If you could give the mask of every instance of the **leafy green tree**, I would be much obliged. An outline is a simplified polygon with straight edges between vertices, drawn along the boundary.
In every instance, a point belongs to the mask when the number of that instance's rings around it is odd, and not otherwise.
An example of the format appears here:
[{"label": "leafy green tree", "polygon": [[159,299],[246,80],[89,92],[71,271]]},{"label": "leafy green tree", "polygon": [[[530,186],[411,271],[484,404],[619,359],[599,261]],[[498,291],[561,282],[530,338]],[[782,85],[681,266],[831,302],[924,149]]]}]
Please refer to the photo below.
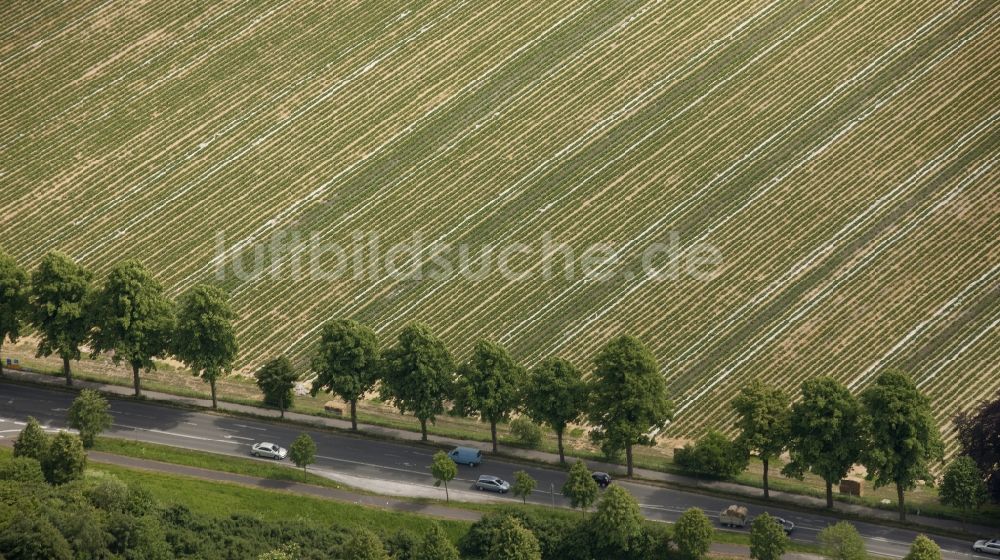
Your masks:
[{"label": "leafy green tree", "polygon": [[64,431],[60,431],[52,438],[41,464],[43,472],[47,481],[52,484],[59,485],[81,478],[86,464],[86,454],[82,443],[79,437]]},{"label": "leafy green tree", "polygon": [[97,435],[111,426],[113,419],[109,411],[110,406],[106,398],[96,391],[88,389],[83,389],[70,406],[67,414],[69,427],[78,430],[84,448],[92,448]]},{"label": "leafy green tree", "polygon": [[265,363],[255,374],[256,382],[263,394],[265,404],[278,407],[280,411],[280,415],[283,419],[286,408],[292,407],[294,395],[293,390],[298,376],[294,370],[289,359],[284,356],[278,356]]},{"label": "leafy green tree", "polygon": [[26,484],[33,483],[45,483],[44,475],[39,461],[31,457],[14,457],[8,461],[0,463],[0,480],[4,480],[13,481]]},{"label": "leafy green tree", "polygon": [[515,479],[512,488],[512,492],[514,496],[522,498],[522,502],[526,504],[526,499],[533,492],[537,485],[537,483],[527,472],[520,470],[515,472]]},{"label": "leafy green tree", "polygon": [[481,340],[477,342],[471,358],[460,367],[458,380],[454,389],[454,413],[462,416],[479,415],[482,420],[489,423],[491,428],[492,449],[495,454],[498,449],[496,424],[507,419],[521,404],[521,392],[525,379],[524,369],[516,363],[504,347],[491,341]]},{"label": "leafy green tree", "polygon": [[536,421],[549,425],[556,432],[560,463],[565,463],[563,437],[565,430],[570,423],[578,420],[587,409],[589,395],[588,388],[579,369],[567,360],[555,356],[544,360],[530,371],[524,392],[524,401],[528,415]]},{"label": "leafy green tree", "polygon": [[459,553],[442,528],[435,522],[423,536],[411,556],[411,560],[459,560]]},{"label": "leafy green tree", "polygon": [[573,508],[580,508],[582,514],[585,514],[587,508],[597,500],[599,489],[597,484],[592,477],[590,472],[581,460],[577,460],[572,466],[569,472],[568,477],[562,488],[562,494],[569,499]]},{"label": "leafy green tree", "polygon": [[824,555],[832,560],[867,560],[868,556],[865,547],[864,541],[852,523],[846,521],[841,521],[836,524],[827,527],[820,531],[818,538]]},{"label": "leafy green tree", "polygon": [[133,387],[136,398],[141,396],[140,369],[150,371],[155,369],[154,358],[164,358],[171,346],[171,337],[175,329],[175,312],[173,304],[164,294],[162,286],[138,260],[131,259],[121,262],[112,269],[96,299],[94,316],[96,327],[91,338],[92,355],[96,357],[99,353],[110,352],[112,360],[116,365],[124,362],[130,365],[133,375]]},{"label": "leafy green tree", "polygon": [[345,558],[350,558],[354,560],[390,560],[381,541],[377,535],[371,531],[363,527],[358,527],[353,532],[351,536],[344,545],[342,556]]},{"label": "leafy green tree", "polygon": [[748,464],[748,456],[744,447],[737,442],[730,441],[726,436],[716,430],[711,430],[693,445],[687,444],[674,454],[674,461],[680,468],[689,473],[705,476],[721,478],[731,478],[744,471]]},{"label": "leafy green tree", "polygon": [[457,466],[453,460],[444,451],[438,451],[433,457],[431,469],[432,475],[435,479],[435,486],[444,485],[446,492],[446,502],[450,501],[448,483],[457,476]]},{"label": "leafy green tree", "polygon": [[683,513],[674,526],[673,531],[673,541],[681,559],[686,560],[699,560],[707,554],[714,535],[714,529],[709,519],[700,508],[689,508]]},{"label": "leafy green tree", "polygon": [[758,380],[754,380],[742,387],[739,393],[731,403],[738,416],[736,427],[740,431],[737,440],[738,445],[751,452],[756,452],[763,465],[763,491],[765,499],[769,499],[769,461],[779,456],[786,448],[789,436],[790,398],[783,390],[763,384]]},{"label": "leafy green tree", "polygon": [[394,404],[403,413],[411,412],[420,421],[422,441],[427,441],[427,421],[431,421],[444,412],[444,400],[451,393],[454,364],[446,347],[425,325],[414,323],[405,327],[399,335],[397,344],[386,351],[381,388],[382,399]]},{"label": "leafy green tree", "polygon": [[0,527],[0,557],[6,557],[10,559],[39,560],[71,560],[73,556],[72,550],[69,544],[63,536],[46,518],[39,514],[34,513],[27,515],[18,515],[12,518],[10,522]]},{"label": "leafy green tree", "polygon": [[238,352],[238,345],[233,324],[237,316],[230,306],[226,293],[217,287],[198,283],[180,298],[176,329],[173,336],[173,352],[195,375],[199,376],[210,385],[213,408],[217,408],[216,382],[219,377],[232,371]]},{"label": "leafy green tree", "polygon": [[627,556],[630,546],[642,533],[644,520],[637,501],[629,492],[619,485],[612,485],[606,491],[597,505],[596,512],[589,522],[593,528],[598,546],[609,553],[614,552],[616,556]]},{"label": "leafy green tree", "polygon": [[992,400],[981,400],[973,409],[959,414],[954,421],[958,432],[957,438],[961,445],[963,454],[972,457],[986,481],[989,492],[994,502],[1000,503],[1000,393]]},{"label": "leafy green tree", "polygon": [[596,427],[591,433],[592,438],[601,444],[605,451],[624,449],[626,454],[627,475],[631,477],[633,473],[632,449],[634,445],[654,445],[655,438],[651,433],[665,427],[672,417],[672,403],[668,398],[666,386],[653,355],[638,339],[628,336],[620,336],[608,342],[600,351],[595,360],[596,368],[591,392],[593,397],[589,414],[590,423]]},{"label": "leafy green tree", "polygon": [[381,365],[381,358],[377,336],[372,329],[353,320],[336,320],[323,325],[320,336],[320,342],[312,359],[312,369],[317,375],[312,385],[311,393],[314,397],[320,390],[332,392],[350,404],[352,430],[357,430],[357,417],[356,406],[359,399],[367,392],[372,389],[379,376]]},{"label": "leafy green tree", "polygon": [[34,459],[40,462],[43,461],[47,453],[50,442],[50,438],[36,419],[29,416],[26,424],[19,434],[13,445],[13,457],[26,457]]},{"label": "leafy green tree", "polygon": [[804,381],[801,387],[801,400],[793,405],[790,418],[790,431],[789,448],[791,460],[782,470],[785,475],[801,479],[806,471],[810,471],[825,480],[827,508],[833,508],[832,486],[846,476],[855,463],[860,459],[864,436],[863,412],[861,406],[844,385],[830,377],[818,377]]},{"label": "leafy green tree", "polygon": [[939,498],[942,504],[960,508],[967,515],[968,510],[978,510],[988,499],[987,486],[974,460],[970,457],[962,455],[956,458],[945,468],[941,485],[939,491]]},{"label": "leafy green tree", "polygon": [[294,440],[289,449],[289,456],[294,464],[298,467],[302,468],[305,477],[307,466],[315,462],[316,449],[316,445],[313,439],[307,433],[302,433]]},{"label": "leafy green tree", "polygon": [[914,540],[908,553],[903,560],[941,560],[942,556],[940,547],[937,543],[923,534],[919,534]]},{"label": "leafy green tree", "polygon": [[508,516],[503,518],[492,540],[486,559],[491,560],[542,560],[541,552],[538,540],[532,532],[528,529],[515,517]]},{"label": "leafy green tree", "polygon": [[[30,289],[27,272],[17,264],[15,260],[0,249],[0,350],[5,340],[16,343],[26,323],[29,319],[29,297]],[[0,377],[3,377],[3,362],[0,358]]]},{"label": "leafy green tree", "polygon": [[777,520],[766,512],[754,518],[751,525],[750,538],[750,557],[755,560],[780,560],[787,549],[789,543],[789,539],[784,530]]},{"label": "leafy green tree", "polygon": [[932,480],[929,468],[931,462],[943,460],[943,446],[940,440],[940,433],[931,410],[929,399],[919,391],[908,375],[899,371],[891,370],[883,373],[860,395],[869,419],[870,443],[866,447],[863,459],[868,479],[874,481],[875,488],[890,485],[896,485],[900,520],[905,522],[906,514],[904,499],[905,490],[915,488],[917,480]]},{"label": "leafy green tree", "polygon": [[79,360],[81,355],[80,347],[88,337],[91,327],[89,308],[92,291],[91,286],[92,274],[60,252],[48,252],[31,275],[31,321],[40,338],[37,353],[39,357],[55,354],[61,358],[67,385],[73,385],[69,360]]}]

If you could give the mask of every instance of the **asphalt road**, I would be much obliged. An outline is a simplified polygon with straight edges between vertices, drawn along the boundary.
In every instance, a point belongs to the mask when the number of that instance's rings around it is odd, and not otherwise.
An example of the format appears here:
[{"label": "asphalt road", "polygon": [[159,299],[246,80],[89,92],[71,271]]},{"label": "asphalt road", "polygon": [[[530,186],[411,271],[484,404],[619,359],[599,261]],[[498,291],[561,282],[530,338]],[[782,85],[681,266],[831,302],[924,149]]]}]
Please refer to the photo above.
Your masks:
[{"label": "asphalt road", "polygon": [[[311,435],[317,444],[316,468],[364,478],[431,486],[434,481],[430,474],[432,449],[426,446],[385,441],[282,424],[186,410],[140,401],[110,399],[114,423],[105,435],[236,456],[247,456],[253,442],[268,441],[287,447],[303,430]],[[65,427],[66,412],[75,394],[61,390],[0,382],[0,438],[14,438],[29,415],[51,428]],[[698,507],[713,517],[734,500],[633,482],[616,480],[638,500],[646,517],[654,520],[672,522],[688,507]],[[476,476],[489,473],[511,481],[516,470],[526,470],[539,484],[529,501],[542,504],[569,505],[559,492],[566,477],[565,471],[506,461],[486,456],[479,467],[459,466],[459,473],[450,488],[473,490]],[[903,558],[916,534],[912,531],[856,521],[855,525],[866,540],[869,552],[892,558]],[[838,519],[819,514],[750,505],[750,516],[765,512],[790,520],[797,524],[792,539],[813,544],[819,531]],[[933,536],[947,559],[997,560],[992,556],[973,553],[968,542],[946,537]]]}]

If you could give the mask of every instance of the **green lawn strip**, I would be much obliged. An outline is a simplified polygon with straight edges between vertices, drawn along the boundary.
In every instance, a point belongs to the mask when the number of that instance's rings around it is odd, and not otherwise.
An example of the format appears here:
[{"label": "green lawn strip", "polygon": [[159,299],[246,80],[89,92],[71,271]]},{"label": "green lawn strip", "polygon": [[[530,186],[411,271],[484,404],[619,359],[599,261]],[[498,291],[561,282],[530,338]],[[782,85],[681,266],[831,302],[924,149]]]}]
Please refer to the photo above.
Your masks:
[{"label": "green lawn strip", "polygon": [[124,481],[138,483],[149,490],[163,504],[181,504],[196,512],[221,518],[236,513],[256,515],[266,520],[291,520],[303,518],[316,522],[333,524],[410,530],[422,535],[435,522],[440,523],[454,542],[468,530],[469,522],[433,519],[420,515],[396,512],[278,491],[258,489],[232,484],[158,472],[150,472],[111,465],[90,463],[88,470],[112,473]]},{"label": "green lawn strip", "polygon": [[262,460],[247,458],[241,458],[168,446],[108,437],[99,437],[93,450],[119,455],[193,467],[267,479],[304,483],[336,489],[344,488],[344,486],[318,475],[281,465],[268,463]]}]

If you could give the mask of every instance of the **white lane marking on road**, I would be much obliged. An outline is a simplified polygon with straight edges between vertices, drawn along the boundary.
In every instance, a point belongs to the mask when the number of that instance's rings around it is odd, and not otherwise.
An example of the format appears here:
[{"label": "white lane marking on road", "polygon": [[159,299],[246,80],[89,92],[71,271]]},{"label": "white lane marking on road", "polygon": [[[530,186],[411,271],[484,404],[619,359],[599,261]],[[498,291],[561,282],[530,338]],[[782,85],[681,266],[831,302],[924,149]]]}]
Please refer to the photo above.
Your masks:
[{"label": "white lane marking on road", "polygon": [[185,424],[193,426],[197,426],[197,424],[196,423],[184,421],[183,424]]},{"label": "white lane marking on road", "polygon": [[260,431],[266,431],[266,429],[257,427],[240,424],[235,424],[236,426],[244,428],[257,430]]},{"label": "white lane marking on road", "polygon": [[178,433],[154,429],[144,428],[120,424],[112,424],[116,427],[161,434],[198,440],[240,445],[240,443],[225,439],[206,438],[206,437]]},{"label": "white lane marking on road", "polygon": [[231,435],[225,435],[227,436],[223,436],[227,439],[240,439],[244,440],[253,441],[253,438]]},{"label": "white lane marking on road", "polygon": [[64,412],[69,410],[66,408],[53,408],[50,410],[57,412]]}]

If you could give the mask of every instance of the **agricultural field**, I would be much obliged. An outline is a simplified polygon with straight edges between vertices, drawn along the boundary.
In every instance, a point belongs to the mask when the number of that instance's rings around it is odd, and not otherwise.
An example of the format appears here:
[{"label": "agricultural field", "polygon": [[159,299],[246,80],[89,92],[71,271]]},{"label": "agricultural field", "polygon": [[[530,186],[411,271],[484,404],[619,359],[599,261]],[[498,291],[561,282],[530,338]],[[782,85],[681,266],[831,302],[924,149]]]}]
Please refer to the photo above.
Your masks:
[{"label": "agricultural field", "polygon": [[[29,267],[50,249],[63,250],[101,275],[121,258],[140,257],[175,296],[197,282],[218,282],[229,290],[240,317],[241,372],[280,352],[304,363],[323,320],[349,316],[372,324],[388,343],[407,321],[426,321],[463,358],[480,336],[501,340],[527,366],[556,353],[586,366],[601,343],[622,332],[638,335],[655,351],[678,408],[671,435],[690,436],[732,423],[727,399],[751,376],[794,388],[806,377],[829,373],[858,390],[884,366],[909,370],[932,399],[951,447],[953,414],[1000,389],[1000,57],[1000,4],[987,1],[564,1],[312,2],[308,1],[122,2],[83,0],[72,2],[8,2],[0,31],[0,246]],[[400,243],[410,248],[396,255],[407,273],[394,273],[382,258]],[[476,274],[460,274],[462,245]],[[582,272],[596,253],[601,256],[591,275]]]}]

